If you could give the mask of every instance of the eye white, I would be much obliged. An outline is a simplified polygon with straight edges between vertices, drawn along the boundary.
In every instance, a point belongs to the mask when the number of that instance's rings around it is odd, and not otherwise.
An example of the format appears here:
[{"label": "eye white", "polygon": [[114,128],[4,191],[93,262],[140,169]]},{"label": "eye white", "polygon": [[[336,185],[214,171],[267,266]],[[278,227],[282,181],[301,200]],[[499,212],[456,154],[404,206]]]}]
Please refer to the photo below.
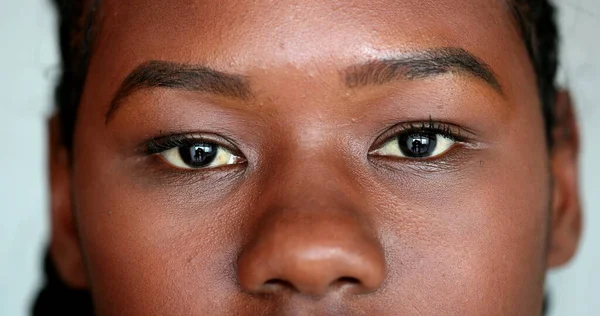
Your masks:
[{"label": "eye white", "polygon": [[436,142],[435,147],[432,153],[427,156],[423,157],[410,157],[405,155],[402,151],[399,144],[397,137],[387,142],[380,148],[374,151],[373,154],[383,156],[400,157],[412,159],[429,158],[439,156],[443,154],[451,148],[455,143],[455,141],[440,134],[436,134]]},{"label": "eye white", "polygon": [[230,151],[220,146],[217,146],[217,153],[214,159],[208,164],[204,166],[200,167],[195,167],[191,166],[184,161],[180,153],[180,148],[178,147],[172,148],[168,150],[164,151],[160,153],[161,157],[169,164],[175,167],[183,169],[203,169],[235,164],[240,162],[242,158],[232,154]]}]

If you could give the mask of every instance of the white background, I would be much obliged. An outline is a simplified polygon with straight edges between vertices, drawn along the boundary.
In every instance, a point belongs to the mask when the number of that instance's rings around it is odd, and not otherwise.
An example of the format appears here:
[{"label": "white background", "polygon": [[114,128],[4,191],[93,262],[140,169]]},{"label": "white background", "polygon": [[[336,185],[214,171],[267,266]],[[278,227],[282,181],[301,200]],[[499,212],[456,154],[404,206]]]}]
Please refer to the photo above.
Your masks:
[{"label": "white background", "polygon": [[[0,196],[0,316],[27,315],[32,297],[41,279],[41,260],[47,237],[46,146],[45,120],[52,108],[52,90],[58,67],[54,17],[48,0],[0,0]],[[552,297],[552,316],[600,316],[600,214],[597,209],[600,205],[600,167],[594,163],[600,161],[600,109],[596,106],[600,99],[600,0],[559,0],[560,20],[563,36],[563,65],[561,81],[573,91],[581,122],[583,142],[581,181],[585,212],[585,230],[579,254],[569,266],[551,274],[549,281]]]}]

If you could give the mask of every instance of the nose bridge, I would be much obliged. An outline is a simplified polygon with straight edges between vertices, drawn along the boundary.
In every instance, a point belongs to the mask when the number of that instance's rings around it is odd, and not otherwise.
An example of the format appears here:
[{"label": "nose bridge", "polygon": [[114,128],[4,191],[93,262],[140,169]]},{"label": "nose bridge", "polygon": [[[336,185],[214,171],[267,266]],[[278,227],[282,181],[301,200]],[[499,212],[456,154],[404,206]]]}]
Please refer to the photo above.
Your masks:
[{"label": "nose bridge", "polygon": [[[263,187],[265,191],[274,195],[271,201],[275,201],[283,208],[295,208],[294,204],[298,203],[302,204],[297,208],[337,208],[334,204],[343,200],[343,204],[347,206],[358,203],[357,199],[353,199],[359,189],[354,176],[348,167],[348,160],[352,157],[345,157],[336,149],[338,141],[334,140],[329,141],[323,140],[319,141],[309,140],[296,140],[297,144],[292,145],[282,150],[287,154],[277,157],[277,163],[270,166],[270,170],[263,173],[266,175]],[[333,204],[329,206],[323,204]]]},{"label": "nose bridge", "polygon": [[286,168],[286,172],[274,172],[270,180],[276,182],[269,184],[261,197],[261,206],[264,210],[238,260],[238,278],[241,285],[246,291],[253,293],[278,293],[291,290],[295,293],[317,296],[344,289],[352,293],[369,293],[377,290],[384,280],[386,272],[385,258],[374,228],[346,172],[326,161],[321,161],[307,166],[307,161],[296,163],[295,168]]}]

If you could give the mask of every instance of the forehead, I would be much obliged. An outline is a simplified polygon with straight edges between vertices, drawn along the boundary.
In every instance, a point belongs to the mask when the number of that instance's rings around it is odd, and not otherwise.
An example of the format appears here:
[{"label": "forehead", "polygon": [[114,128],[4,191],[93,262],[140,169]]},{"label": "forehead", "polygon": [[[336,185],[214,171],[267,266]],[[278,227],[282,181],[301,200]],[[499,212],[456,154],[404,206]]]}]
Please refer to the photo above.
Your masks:
[{"label": "forehead", "polygon": [[117,93],[120,85],[133,69],[150,60],[159,60],[187,64],[204,65],[219,71],[250,76],[257,91],[266,88],[271,92],[265,96],[276,97],[283,94],[300,93],[307,89],[328,87],[332,81],[339,81],[339,71],[351,65],[408,52],[425,50],[431,48],[454,47],[466,50],[490,66],[511,103],[517,104],[536,96],[535,78],[528,55],[513,18],[511,9],[505,0],[388,0],[370,1],[348,0],[260,0],[250,1],[222,0],[218,1],[184,0],[163,1],[157,0],[134,0],[130,1],[102,0],[97,34],[86,85],[95,89],[85,89],[84,100],[91,99],[107,108],[111,98]]},{"label": "forehead", "polygon": [[491,64],[503,53],[507,45],[520,46],[520,39],[512,21],[511,11],[504,0],[409,0],[405,1],[387,0],[372,1],[346,0],[325,1],[321,0],[240,1],[236,0],[175,0],[166,2],[158,0],[142,0],[124,1],[108,0],[102,4],[102,25],[99,38],[103,47],[118,57],[135,63],[150,59],[173,59],[183,62],[202,62],[226,70],[243,71],[246,66],[258,67],[283,63],[305,64],[317,60],[365,59],[383,52],[445,46],[460,46],[486,59]]}]

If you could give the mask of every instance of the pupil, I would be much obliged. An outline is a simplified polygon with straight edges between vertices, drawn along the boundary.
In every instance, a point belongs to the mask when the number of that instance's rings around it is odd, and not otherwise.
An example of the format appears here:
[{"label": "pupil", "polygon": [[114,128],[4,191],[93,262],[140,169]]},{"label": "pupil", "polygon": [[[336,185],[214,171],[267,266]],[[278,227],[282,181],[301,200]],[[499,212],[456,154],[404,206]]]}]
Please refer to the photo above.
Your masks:
[{"label": "pupil", "polygon": [[191,146],[187,146],[179,147],[179,153],[184,163],[192,167],[204,167],[209,165],[213,162],[216,157],[217,153],[217,146],[213,144],[198,143]]},{"label": "pupil", "polygon": [[437,138],[435,133],[413,133],[411,134],[403,135],[398,138],[399,146],[402,152],[406,156],[415,158],[431,156],[436,147]]}]

